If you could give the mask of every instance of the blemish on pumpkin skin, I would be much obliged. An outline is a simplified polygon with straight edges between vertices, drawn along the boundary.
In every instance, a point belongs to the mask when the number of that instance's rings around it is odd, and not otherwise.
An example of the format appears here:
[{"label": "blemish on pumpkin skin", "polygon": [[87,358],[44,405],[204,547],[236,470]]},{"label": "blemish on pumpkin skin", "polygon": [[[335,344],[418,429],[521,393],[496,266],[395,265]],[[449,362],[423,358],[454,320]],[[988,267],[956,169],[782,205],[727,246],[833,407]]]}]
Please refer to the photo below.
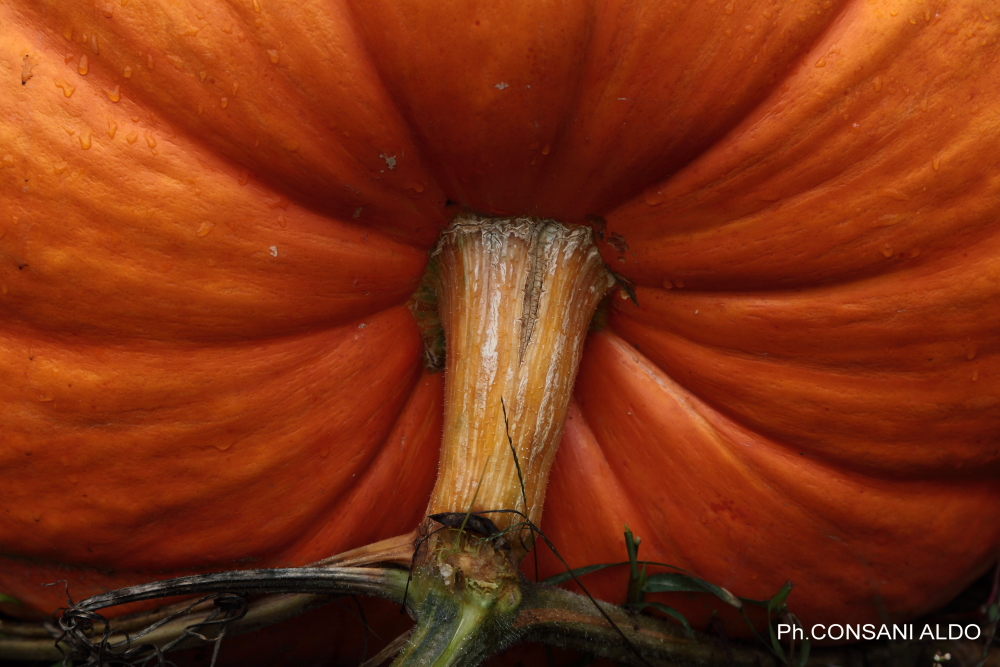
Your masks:
[{"label": "blemish on pumpkin skin", "polygon": [[23,59],[21,78],[22,85],[25,85],[33,76],[32,70],[37,64],[30,55],[25,55]]}]

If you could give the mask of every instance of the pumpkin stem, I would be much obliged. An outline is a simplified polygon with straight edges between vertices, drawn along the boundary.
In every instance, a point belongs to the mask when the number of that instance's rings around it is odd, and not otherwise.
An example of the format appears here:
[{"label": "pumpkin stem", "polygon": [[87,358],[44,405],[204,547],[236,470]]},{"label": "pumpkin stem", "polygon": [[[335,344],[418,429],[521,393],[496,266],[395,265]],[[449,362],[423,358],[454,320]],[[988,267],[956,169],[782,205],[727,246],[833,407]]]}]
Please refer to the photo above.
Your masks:
[{"label": "pumpkin stem", "polygon": [[508,643],[526,588],[519,571],[520,562],[533,545],[532,525],[540,520],[548,476],[559,443],[584,342],[595,308],[614,282],[603,263],[588,227],[568,227],[554,221],[523,218],[492,219],[461,217],[444,233],[434,254],[437,301],[446,343],[445,414],[439,473],[417,547],[408,602],[418,619],[412,638],[396,662],[397,667],[475,665]]},{"label": "pumpkin stem", "polygon": [[[584,340],[596,306],[614,283],[594,243],[590,227],[568,227],[555,221],[520,218],[493,219],[470,216],[459,218],[442,236],[435,253],[438,306],[447,344],[444,429],[438,478],[427,514],[482,512],[502,531],[528,520],[539,523],[548,476],[560,440]],[[517,563],[531,547],[531,532],[523,529],[523,542],[511,545]],[[480,487],[480,476],[485,467],[488,471]]]}]

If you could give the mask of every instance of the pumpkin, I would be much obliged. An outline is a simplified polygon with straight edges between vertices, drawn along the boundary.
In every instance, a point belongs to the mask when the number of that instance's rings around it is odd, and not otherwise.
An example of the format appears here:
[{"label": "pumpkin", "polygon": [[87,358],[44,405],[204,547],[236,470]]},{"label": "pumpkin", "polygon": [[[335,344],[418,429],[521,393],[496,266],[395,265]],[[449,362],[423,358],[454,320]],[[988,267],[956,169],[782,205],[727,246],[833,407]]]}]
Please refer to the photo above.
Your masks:
[{"label": "pumpkin", "polygon": [[[0,5],[3,91],[0,95],[0,554],[0,590],[45,613],[65,603],[64,592],[38,584],[66,578],[76,598],[118,586],[195,571],[301,564],[410,530],[420,522],[435,478],[442,412],[442,376],[424,370],[422,336],[406,304],[422,280],[429,252],[456,209],[597,225],[606,263],[636,287],[612,297],[605,322],[588,337],[541,525],[572,567],[622,560],[624,524],[643,538],[643,557],[676,564],[746,597],[766,598],[790,578],[797,586],[793,607],[805,624],[910,619],[947,601],[996,559],[1000,545],[1000,344],[1000,138],[1000,16],[973,0],[722,0],[696,3],[234,2],[128,0],[47,4],[11,0]],[[593,579],[594,593],[616,601],[623,593],[620,575]],[[548,552],[541,554],[543,577],[562,567]]]}]

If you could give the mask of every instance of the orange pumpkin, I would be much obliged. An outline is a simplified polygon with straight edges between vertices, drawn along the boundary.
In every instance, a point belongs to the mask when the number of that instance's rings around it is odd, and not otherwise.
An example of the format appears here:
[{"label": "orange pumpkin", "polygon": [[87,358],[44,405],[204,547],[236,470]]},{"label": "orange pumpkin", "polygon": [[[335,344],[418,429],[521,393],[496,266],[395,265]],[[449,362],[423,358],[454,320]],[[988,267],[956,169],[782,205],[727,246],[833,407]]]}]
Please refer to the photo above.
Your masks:
[{"label": "orange pumpkin", "polygon": [[[113,587],[192,571],[305,563],[416,527],[434,481],[441,424],[441,376],[423,372],[421,334],[406,307],[452,202],[471,210],[548,217],[575,224],[606,217],[605,261],[637,285],[638,306],[614,296],[608,326],[589,338],[542,525],[573,566],[622,560],[624,523],[643,538],[643,557],[682,566],[745,597],[767,597],[789,578],[798,586],[792,605],[804,622],[900,620],[939,606],[987,567],[1000,548],[1000,302],[1000,45],[1000,17],[973,0],[755,0],[672,3],[334,2],[98,0],[97,4],[10,1],[0,4],[0,378],[0,590],[46,612],[64,603],[62,592],[38,584],[66,578],[77,598]],[[624,592],[611,574],[594,587],[611,600]]]}]

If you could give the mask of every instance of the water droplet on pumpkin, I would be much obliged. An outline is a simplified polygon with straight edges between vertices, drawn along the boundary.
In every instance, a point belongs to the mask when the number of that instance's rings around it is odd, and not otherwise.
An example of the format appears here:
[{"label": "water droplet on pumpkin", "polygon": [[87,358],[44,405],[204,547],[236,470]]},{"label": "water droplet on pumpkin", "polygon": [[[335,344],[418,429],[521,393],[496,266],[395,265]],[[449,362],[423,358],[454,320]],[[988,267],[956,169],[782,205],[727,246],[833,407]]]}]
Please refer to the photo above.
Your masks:
[{"label": "water droplet on pumpkin", "polygon": [[978,370],[977,370],[973,372],[972,377],[971,376],[972,381],[977,381],[978,379]]},{"label": "water droplet on pumpkin", "polygon": [[537,159],[534,157],[531,158],[530,165],[532,166],[536,165]]},{"label": "water droplet on pumpkin", "polygon": [[99,49],[98,38],[96,34],[93,34],[90,42],[92,51],[95,55],[99,55]]},{"label": "water droplet on pumpkin", "polygon": [[123,73],[125,78],[131,78],[132,74],[132,70],[133,71],[131,66],[126,66]]},{"label": "water droplet on pumpkin", "polygon": [[91,132],[87,131],[88,132],[82,132],[79,138],[80,143],[82,150],[89,150],[92,145],[91,136]]},{"label": "water droplet on pumpkin", "polygon": [[58,175],[63,173],[68,169],[68,164],[64,161],[60,161],[60,162],[53,164],[53,169],[54,173]]},{"label": "water droplet on pumpkin", "polygon": [[735,2],[731,2],[724,7],[724,12],[726,15],[730,15],[734,14],[735,10]]},{"label": "water droplet on pumpkin", "polygon": [[880,252],[887,258],[892,257],[893,253],[893,249],[889,244],[885,244]]},{"label": "water droplet on pumpkin", "polygon": [[208,235],[212,230],[215,226],[215,224],[211,222],[207,221],[202,221],[199,227],[196,231],[196,235],[199,237],[204,237]]},{"label": "water droplet on pumpkin", "polygon": [[248,169],[240,169],[238,179],[239,185],[244,186],[248,183],[250,173]]},{"label": "water droplet on pumpkin", "polygon": [[147,54],[147,65],[148,69],[153,70],[154,68],[154,62],[152,56],[149,54]]},{"label": "water droplet on pumpkin", "polygon": [[277,246],[271,246],[269,249],[271,253],[272,257],[278,257],[279,252]]},{"label": "water droplet on pumpkin", "polygon": [[87,55],[83,55],[80,60],[78,67],[78,71],[80,75],[87,75],[89,71],[89,63]]},{"label": "water droplet on pumpkin", "polygon": [[285,218],[284,218],[283,214],[279,214],[278,219],[279,226],[282,228],[285,228],[286,224]]},{"label": "water droplet on pumpkin", "polygon": [[255,11],[255,12],[260,13],[261,11],[261,7],[259,1],[260,0],[252,0],[252,4]]},{"label": "water droplet on pumpkin", "polygon": [[940,158],[933,158],[932,161],[932,167],[934,171],[939,171],[941,162]]},{"label": "water droplet on pumpkin", "polygon": [[138,131],[134,131],[126,135],[126,141],[130,144],[134,144],[138,137]]},{"label": "water droplet on pumpkin", "polygon": [[542,148],[541,153],[543,155],[548,155],[550,152],[550,145],[546,145]]},{"label": "water droplet on pumpkin", "polygon": [[967,360],[972,360],[976,358],[978,352],[977,348],[972,348],[966,355]]},{"label": "water droplet on pumpkin", "polygon": [[267,50],[271,64],[277,64],[279,61],[279,54],[278,50],[271,49]]},{"label": "water droplet on pumpkin", "polygon": [[75,87],[61,80],[57,80],[55,83],[55,86],[62,89],[64,96],[68,98],[72,96],[75,90]]},{"label": "water droplet on pumpkin", "polygon": [[152,133],[147,132],[144,136],[147,142],[147,144],[150,149],[154,149],[157,145],[157,141]]},{"label": "water droplet on pumpkin", "polygon": [[111,102],[116,103],[120,100],[120,85],[116,85],[113,90],[103,90],[103,91]]},{"label": "water droplet on pumpkin", "polygon": [[103,15],[107,18],[113,18],[113,5],[109,1],[103,4],[101,10]]},{"label": "water droplet on pumpkin", "polygon": [[117,123],[112,120],[108,120],[108,129],[107,133],[110,138],[114,139],[116,132],[118,128]]},{"label": "water droplet on pumpkin", "polygon": [[228,105],[228,98],[226,97],[222,97],[220,102],[221,108],[225,109]]},{"label": "water droplet on pumpkin", "polygon": [[174,55],[167,55],[166,57],[171,64],[179,71],[183,71],[184,64],[183,59],[179,57]]},{"label": "water droplet on pumpkin", "polygon": [[685,284],[682,280],[676,279],[673,281],[675,286],[679,289],[685,288]]},{"label": "water droplet on pumpkin", "polygon": [[74,30],[72,26],[66,26],[63,31],[63,35],[67,40],[72,41],[73,35]]},{"label": "water droplet on pumpkin", "polygon": [[226,34],[232,34],[233,28],[233,24],[227,24],[220,29]]},{"label": "water droplet on pumpkin", "polygon": [[64,63],[68,65],[75,56],[75,54],[71,52],[67,52],[64,56]]},{"label": "water droplet on pumpkin", "polygon": [[202,104],[199,104],[197,107],[197,113],[200,115],[202,115],[204,111],[204,108]]},{"label": "water droplet on pumpkin", "polygon": [[663,279],[662,285],[664,289],[673,289],[674,285],[673,284],[669,279],[665,279],[664,281]]},{"label": "water droplet on pumpkin", "polygon": [[661,204],[665,199],[665,198],[655,185],[644,190],[643,197],[644,201],[647,205],[654,206]]},{"label": "water droplet on pumpkin", "polygon": [[875,92],[881,92],[883,85],[883,77],[879,76],[874,79],[873,83]]},{"label": "water droplet on pumpkin", "polygon": [[239,82],[234,82],[232,89],[232,94],[234,97],[237,93],[240,85]]},{"label": "water droplet on pumpkin", "polygon": [[199,72],[199,81],[204,82],[207,77],[207,71],[204,70]]}]

